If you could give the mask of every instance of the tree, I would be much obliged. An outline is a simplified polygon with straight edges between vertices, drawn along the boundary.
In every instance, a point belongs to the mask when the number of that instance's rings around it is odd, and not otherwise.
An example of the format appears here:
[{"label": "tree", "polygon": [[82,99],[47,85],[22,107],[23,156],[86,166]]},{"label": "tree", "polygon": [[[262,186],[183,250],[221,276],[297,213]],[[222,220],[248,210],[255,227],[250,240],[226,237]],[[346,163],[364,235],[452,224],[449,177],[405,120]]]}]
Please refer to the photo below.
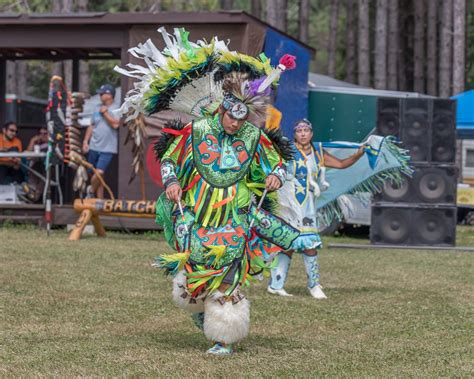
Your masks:
[{"label": "tree", "polygon": [[27,61],[25,60],[18,60],[19,61],[16,61],[17,89],[17,93],[19,96],[23,96],[27,94],[28,90],[27,86],[28,72]]},{"label": "tree", "polygon": [[[56,75],[63,76],[63,66],[61,61],[60,61],[53,63],[52,75]],[[52,3],[52,12],[55,13],[61,13],[62,9],[62,1],[60,0],[53,0]]]},{"label": "tree", "polygon": [[299,0],[299,24],[298,31],[299,39],[304,42],[308,44],[309,19],[310,9],[309,3],[309,0]]},{"label": "tree", "polygon": [[408,83],[407,76],[409,64],[405,63],[411,59],[408,53],[411,43],[411,39],[412,35],[410,29],[408,6],[412,7],[411,4],[404,0],[400,0],[399,5],[399,18],[398,22],[399,26],[399,43],[398,58],[397,62],[398,66],[398,90],[403,91],[408,91]]},{"label": "tree", "polygon": [[436,96],[437,94],[437,44],[437,9],[438,5],[436,1],[428,1],[427,30],[427,92],[429,95]]},{"label": "tree", "polygon": [[452,0],[443,0],[442,5],[442,15],[440,39],[439,64],[439,95],[442,97],[449,97],[451,93],[451,86],[452,74],[451,70],[452,60]]},{"label": "tree", "polygon": [[73,2],[72,0],[62,0],[62,4],[61,11],[63,13],[70,13],[72,12],[72,8]]},{"label": "tree", "polygon": [[465,44],[466,22],[466,4],[465,0],[454,0],[453,7],[454,34],[453,37],[453,94],[457,94],[464,91],[465,77]]},{"label": "tree", "polygon": [[[67,88],[71,89],[72,87],[72,60],[66,60],[62,62],[63,64],[63,71],[64,83],[66,84]],[[72,13],[72,0],[62,0],[61,13]]]},{"label": "tree", "polygon": [[339,4],[339,0],[331,0],[331,8],[330,12],[331,16],[330,21],[330,29],[328,45],[328,75],[332,77],[336,77],[336,60],[337,38],[338,20]]},{"label": "tree", "polygon": [[232,10],[234,6],[234,1],[232,0],[220,0],[221,9],[226,10]]},{"label": "tree", "polygon": [[425,52],[424,46],[425,36],[425,21],[424,12],[425,14],[424,0],[418,0],[414,2],[415,9],[414,28],[414,91],[417,92],[423,93],[425,89],[424,82]]},{"label": "tree", "polygon": [[[466,86],[469,88],[474,88],[474,44],[470,43],[467,43],[466,58]],[[474,37],[474,2],[470,1],[466,3],[467,9],[466,33],[466,37],[468,41],[472,41]]]},{"label": "tree", "polygon": [[[79,91],[86,93],[90,93],[89,62],[82,59],[79,63]],[[78,12],[87,12],[88,8],[88,0],[77,0],[77,8]]]},{"label": "tree", "polygon": [[162,0],[147,0],[146,2],[145,0],[145,5],[144,10],[148,12],[154,13],[158,13],[162,11],[163,9],[163,7]]},{"label": "tree", "polygon": [[399,50],[399,5],[398,0],[389,0],[388,30],[388,44],[387,67],[387,89],[394,90],[398,90],[398,65],[397,65]]},{"label": "tree", "polygon": [[259,18],[261,18],[261,13],[262,9],[261,0],[251,0],[251,14],[256,17]]},{"label": "tree", "polygon": [[346,75],[345,80],[352,83],[355,83],[356,55],[356,22],[354,10],[354,0],[346,0],[346,40],[345,38],[346,46],[346,50],[345,54],[346,58]]},{"label": "tree", "polygon": [[386,89],[387,85],[387,66],[386,68],[387,60],[387,12],[388,14],[387,0],[377,0],[376,18],[375,43],[374,75],[374,86],[378,89]]},{"label": "tree", "polygon": [[17,93],[16,66],[15,61],[6,60],[6,93],[10,93],[13,94]]},{"label": "tree", "polygon": [[358,7],[358,77],[358,83],[363,86],[370,86],[370,68],[369,45],[369,0],[359,0]]},{"label": "tree", "polygon": [[287,28],[287,18],[288,0],[277,0],[271,1],[271,0],[266,3],[267,22],[271,25],[280,30],[286,32]]}]

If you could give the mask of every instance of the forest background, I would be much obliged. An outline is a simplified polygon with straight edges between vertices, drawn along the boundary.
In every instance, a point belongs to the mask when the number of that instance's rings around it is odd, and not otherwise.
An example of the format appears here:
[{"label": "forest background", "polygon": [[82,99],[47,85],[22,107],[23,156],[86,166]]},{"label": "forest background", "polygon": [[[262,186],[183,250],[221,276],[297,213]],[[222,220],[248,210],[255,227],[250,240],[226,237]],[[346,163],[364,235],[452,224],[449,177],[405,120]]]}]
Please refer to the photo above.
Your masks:
[{"label": "forest background", "polygon": [[[233,10],[244,10],[294,37],[299,39],[316,49],[316,55],[311,64],[311,71],[367,87],[404,91],[414,91],[444,98],[474,87],[474,0],[180,0],[0,0],[0,12],[5,13],[133,12],[163,12],[170,11],[187,12]],[[52,73],[63,75],[70,84],[71,78],[72,61],[59,62],[18,60],[7,62],[7,93],[46,98],[49,80]],[[120,78],[112,69],[117,61],[80,61],[80,91],[92,93],[105,82],[118,85]]]}]

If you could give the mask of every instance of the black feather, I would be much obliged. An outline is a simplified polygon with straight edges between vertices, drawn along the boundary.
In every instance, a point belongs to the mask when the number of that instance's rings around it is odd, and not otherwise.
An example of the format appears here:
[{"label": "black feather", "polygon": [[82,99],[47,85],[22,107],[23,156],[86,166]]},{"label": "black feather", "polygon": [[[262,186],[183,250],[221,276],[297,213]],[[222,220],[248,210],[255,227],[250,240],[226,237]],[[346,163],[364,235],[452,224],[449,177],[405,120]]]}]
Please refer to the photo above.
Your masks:
[{"label": "black feather", "polygon": [[[168,110],[176,95],[187,85],[207,74],[212,71],[215,65],[216,56],[213,55],[208,57],[207,61],[200,65],[191,69],[190,71],[180,73],[180,78],[172,83],[171,82],[165,90],[161,89],[161,92],[152,96],[146,106],[146,114],[150,115],[159,111]],[[156,88],[155,92],[159,92]],[[153,90],[153,83],[152,88]]]},{"label": "black feather", "polygon": [[283,135],[280,129],[268,130],[270,129],[263,128],[263,131],[273,144],[275,148],[282,158],[289,161],[294,159],[295,152],[295,148],[293,142]]},{"label": "black feather", "polygon": [[217,65],[217,68],[214,74],[214,81],[217,82],[223,81],[225,76],[233,72],[239,72],[247,75],[249,80],[254,80],[259,78],[265,75],[265,72],[257,70],[253,66],[241,61],[238,62],[233,62],[229,64],[225,64]]},{"label": "black feather", "polygon": [[[159,137],[157,138],[153,148],[154,150],[156,159],[159,160],[161,159],[171,144],[174,136],[167,133],[161,133]],[[166,122],[165,127],[166,128],[177,130],[181,130],[187,125],[179,119],[177,119]]]},{"label": "black feather", "polygon": [[[262,206],[262,210],[263,209],[271,213],[275,213],[278,208],[278,204],[277,200],[267,197],[263,200]],[[260,200],[259,198],[258,201]]]}]

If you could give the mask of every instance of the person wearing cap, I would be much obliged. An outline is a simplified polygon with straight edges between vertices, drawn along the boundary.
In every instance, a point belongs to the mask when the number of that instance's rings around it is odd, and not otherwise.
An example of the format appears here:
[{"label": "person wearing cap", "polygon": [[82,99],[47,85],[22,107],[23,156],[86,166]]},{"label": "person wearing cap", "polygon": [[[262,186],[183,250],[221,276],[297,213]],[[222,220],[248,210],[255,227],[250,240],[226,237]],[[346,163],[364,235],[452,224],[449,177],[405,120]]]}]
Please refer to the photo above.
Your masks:
[{"label": "person wearing cap", "polygon": [[[330,186],[325,179],[325,167],[343,169],[355,164],[364,154],[364,146],[360,147],[356,153],[344,159],[338,159],[324,150],[321,143],[313,144],[313,133],[311,121],[304,119],[297,122],[294,127],[294,140],[297,151],[294,160],[287,165],[288,179],[284,186],[279,192],[279,199],[281,207],[280,216],[304,234],[317,236],[316,242],[296,252],[302,253],[307,276],[307,286],[311,296],[317,299],[327,299],[320,283],[319,265],[317,248],[321,247],[322,243],[318,233],[316,208],[315,199]],[[277,266],[272,269],[270,282],[267,289],[269,293],[284,296],[293,296],[285,291],[284,286],[294,250],[280,251],[277,255]]]},{"label": "person wearing cap", "polygon": [[[83,143],[83,149],[84,153],[88,153],[88,160],[97,170],[103,176],[118,149],[118,131],[120,120],[119,111],[119,107],[114,104],[115,88],[109,84],[104,84],[99,88],[97,92],[100,96],[101,104],[93,115],[91,124],[87,129]],[[87,197],[104,198],[104,189],[95,173],[91,179],[91,183],[87,190]]]}]

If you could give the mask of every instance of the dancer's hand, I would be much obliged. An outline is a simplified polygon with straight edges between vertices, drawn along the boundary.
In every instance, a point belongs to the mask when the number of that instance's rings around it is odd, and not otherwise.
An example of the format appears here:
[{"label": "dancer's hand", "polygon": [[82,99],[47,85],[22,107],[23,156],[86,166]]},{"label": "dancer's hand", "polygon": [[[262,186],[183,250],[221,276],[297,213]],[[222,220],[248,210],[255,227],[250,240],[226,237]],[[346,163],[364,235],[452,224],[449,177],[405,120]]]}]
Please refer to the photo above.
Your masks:
[{"label": "dancer's hand", "polygon": [[274,191],[280,188],[282,184],[278,177],[276,175],[270,174],[266,179],[266,189],[269,191]]},{"label": "dancer's hand", "polygon": [[171,184],[166,190],[166,196],[169,200],[174,202],[177,203],[181,200],[182,192],[182,190],[179,184],[175,183],[176,184]]}]

